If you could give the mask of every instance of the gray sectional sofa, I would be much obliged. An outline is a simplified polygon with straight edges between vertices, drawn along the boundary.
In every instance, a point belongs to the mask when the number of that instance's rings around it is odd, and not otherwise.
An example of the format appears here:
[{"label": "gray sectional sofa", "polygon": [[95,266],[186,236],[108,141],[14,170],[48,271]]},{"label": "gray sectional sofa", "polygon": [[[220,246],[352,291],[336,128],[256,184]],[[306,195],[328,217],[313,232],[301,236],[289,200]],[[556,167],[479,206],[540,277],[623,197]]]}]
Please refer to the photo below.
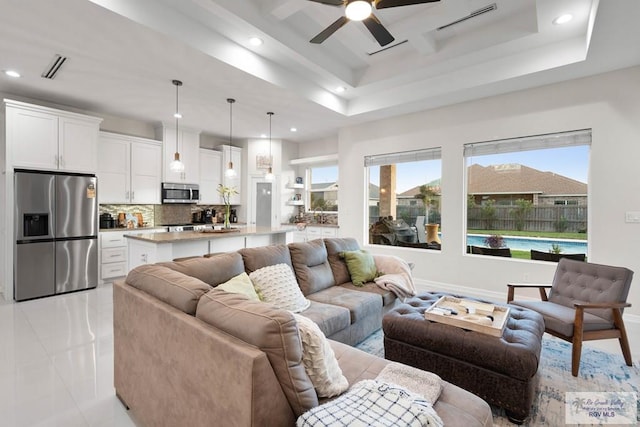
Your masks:
[{"label": "gray sectional sofa", "polygon": [[[359,249],[356,240],[336,238],[284,245],[260,247],[182,261],[140,266],[130,272],[126,279],[114,283],[114,379],[117,396],[131,409],[136,420],[145,426],[204,425],[246,426],[293,426],[298,416],[321,403],[302,363],[302,344],[293,314],[267,303],[251,300],[245,296],[214,289],[218,285],[243,272],[250,273],[263,267],[283,263],[292,267],[301,290],[311,302],[310,307],[301,314],[313,320],[327,336],[344,375],[351,384],[363,379],[375,378],[389,362],[351,347],[381,327],[382,313],[394,304],[395,297],[370,282],[361,288],[352,285],[346,263],[338,256],[341,251]],[[447,426],[492,426],[491,412],[486,402],[472,394],[446,382],[434,408]]]}]

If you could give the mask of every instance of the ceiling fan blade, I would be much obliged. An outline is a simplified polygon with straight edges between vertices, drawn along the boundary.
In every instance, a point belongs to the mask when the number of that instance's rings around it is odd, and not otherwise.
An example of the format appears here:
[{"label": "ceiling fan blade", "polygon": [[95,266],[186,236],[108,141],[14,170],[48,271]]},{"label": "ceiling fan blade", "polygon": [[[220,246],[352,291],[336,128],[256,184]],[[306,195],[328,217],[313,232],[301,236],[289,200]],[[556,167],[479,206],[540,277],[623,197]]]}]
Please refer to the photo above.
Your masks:
[{"label": "ceiling fan blade", "polygon": [[373,14],[369,17],[362,21],[371,33],[381,46],[385,46],[395,40],[394,38],[376,17]]},{"label": "ceiling fan blade", "polygon": [[341,6],[344,4],[343,0],[308,0],[310,1],[323,4],[335,6]]},{"label": "ceiling fan blade", "polygon": [[309,41],[312,43],[319,44],[326,40],[330,36],[347,23],[350,20],[346,16],[342,16],[321,32]]},{"label": "ceiling fan blade", "polygon": [[411,5],[431,3],[441,1],[439,0],[375,0],[375,8],[378,9]]}]

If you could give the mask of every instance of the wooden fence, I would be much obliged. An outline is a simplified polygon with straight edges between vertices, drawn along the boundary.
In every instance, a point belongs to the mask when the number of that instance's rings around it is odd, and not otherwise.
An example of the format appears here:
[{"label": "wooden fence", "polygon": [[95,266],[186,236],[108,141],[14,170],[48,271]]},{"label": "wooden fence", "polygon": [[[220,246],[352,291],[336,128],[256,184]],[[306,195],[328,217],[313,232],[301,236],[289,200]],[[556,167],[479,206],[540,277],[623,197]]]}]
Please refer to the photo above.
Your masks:
[{"label": "wooden fence", "polygon": [[[522,231],[551,232],[586,232],[587,226],[587,206],[534,206],[526,215],[522,224]],[[468,229],[497,230],[517,230],[516,218],[513,213],[516,209],[512,206],[494,206],[494,216],[488,216],[482,207],[468,208],[467,223]],[[424,214],[424,208],[416,206],[398,206],[396,219],[402,218],[410,225],[414,225],[416,216]],[[369,210],[370,225],[378,221],[378,206],[371,206]],[[430,211],[430,222],[440,222],[440,212]]]},{"label": "wooden fence", "polygon": [[[556,232],[586,232],[587,226],[587,216],[588,210],[586,206],[535,206],[526,214],[522,223],[522,231]],[[494,215],[489,215],[483,207],[468,208],[467,227],[471,229],[518,230],[514,213],[516,208],[512,206],[494,206]]]}]

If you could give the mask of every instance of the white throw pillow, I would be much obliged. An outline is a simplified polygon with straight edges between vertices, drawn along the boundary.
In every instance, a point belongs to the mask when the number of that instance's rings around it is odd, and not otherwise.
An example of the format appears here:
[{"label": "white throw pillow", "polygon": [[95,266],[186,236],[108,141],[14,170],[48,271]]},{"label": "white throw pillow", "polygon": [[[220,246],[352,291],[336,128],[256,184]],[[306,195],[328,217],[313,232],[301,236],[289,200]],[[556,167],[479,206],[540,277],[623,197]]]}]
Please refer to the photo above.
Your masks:
[{"label": "white throw pillow", "polygon": [[314,322],[304,316],[298,314],[294,314],[298,327],[302,343],[303,351],[303,355],[302,359],[305,370],[315,388],[318,397],[331,397],[339,395],[348,389],[349,385],[348,381],[343,374],[332,349],[324,334]]},{"label": "white throw pillow", "polygon": [[252,272],[249,276],[254,286],[264,302],[270,303],[280,308],[288,310],[295,313],[302,311],[308,308],[310,304],[309,300],[305,298],[300,289],[291,267],[284,263],[275,265],[264,267]]}]

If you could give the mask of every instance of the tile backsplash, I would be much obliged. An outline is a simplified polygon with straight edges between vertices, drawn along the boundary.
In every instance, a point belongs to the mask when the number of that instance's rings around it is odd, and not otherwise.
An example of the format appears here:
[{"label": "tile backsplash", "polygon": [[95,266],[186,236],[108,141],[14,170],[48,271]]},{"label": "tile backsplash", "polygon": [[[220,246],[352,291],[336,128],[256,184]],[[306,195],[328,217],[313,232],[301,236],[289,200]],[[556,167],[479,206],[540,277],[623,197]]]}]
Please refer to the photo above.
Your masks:
[{"label": "tile backsplash", "polygon": [[[216,206],[185,204],[171,204],[149,205],[114,204],[101,204],[99,210],[99,214],[110,213],[116,221],[119,213],[130,214],[142,213],[143,221],[146,227],[151,227],[169,224],[188,224],[192,222],[192,213],[198,211],[205,209],[214,209],[221,214],[224,210],[224,206]],[[221,217],[218,221],[222,221]]]}]

